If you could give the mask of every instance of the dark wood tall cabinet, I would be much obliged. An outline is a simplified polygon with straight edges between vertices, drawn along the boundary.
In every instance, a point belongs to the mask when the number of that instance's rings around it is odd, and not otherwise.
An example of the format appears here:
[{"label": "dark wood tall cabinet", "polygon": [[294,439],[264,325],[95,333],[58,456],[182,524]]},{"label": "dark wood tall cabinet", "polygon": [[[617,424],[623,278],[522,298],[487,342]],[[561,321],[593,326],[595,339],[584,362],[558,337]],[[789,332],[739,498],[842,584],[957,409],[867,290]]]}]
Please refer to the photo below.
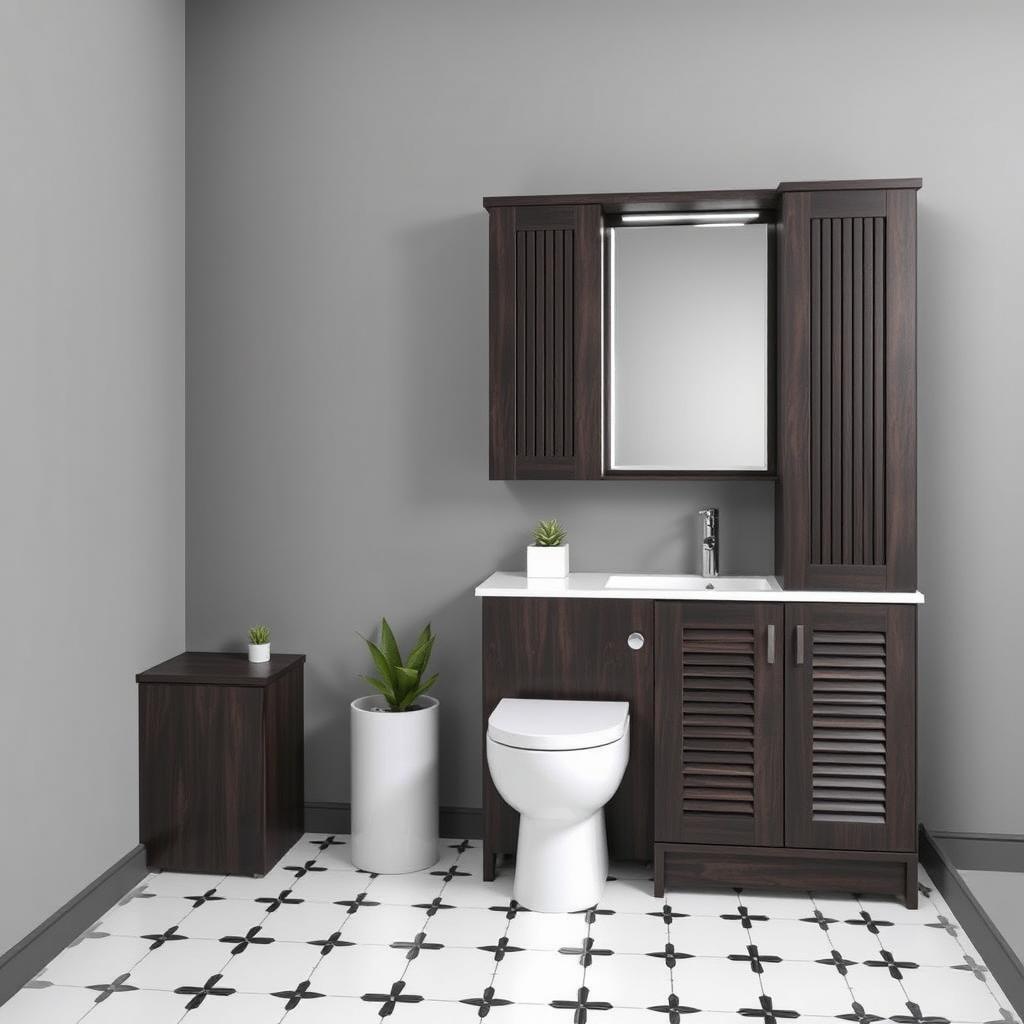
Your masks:
[{"label": "dark wood tall cabinet", "polygon": [[919,179],[884,188],[867,181],[852,189],[836,183],[781,185],[779,285],[777,552],[777,572],[788,589],[907,591],[917,586],[916,515],[916,195]]}]

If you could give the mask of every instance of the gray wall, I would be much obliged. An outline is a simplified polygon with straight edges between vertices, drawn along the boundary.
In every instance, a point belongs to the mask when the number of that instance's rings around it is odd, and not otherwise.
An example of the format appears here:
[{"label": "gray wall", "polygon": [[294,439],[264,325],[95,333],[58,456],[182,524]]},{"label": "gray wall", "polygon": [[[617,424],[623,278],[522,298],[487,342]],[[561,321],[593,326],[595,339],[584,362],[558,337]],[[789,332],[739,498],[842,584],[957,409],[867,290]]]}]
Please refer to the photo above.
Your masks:
[{"label": "gray wall", "polygon": [[184,633],[184,8],[171,0],[25,0],[0,0],[0,487],[0,657],[0,877],[3,881],[0,954],[138,843],[136,671],[181,649]]},{"label": "gray wall", "polygon": [[1013,587],[1024,575],[1024,544],[1016,527],[1024,493],[1020,257],[1024,194],[1020,187],[1019,97],[1024,94],[1024,8],[1015,3],[727,3],[371,2],[200,0],[189,9],[188,642],[195,648],[240,647],[247,623],[269,620],[278,649],[308,652],[308,797],[347,800],[347,702],[359,692],[365,655],[356,636],[385,611],[406,638],[429,617],[438,630],[445,737],[442,802],[470,806],[480,802],[479,611],[470,589],[494,568],[520,568],[528,528],[542,514],[566,521],[576,568],[694,569],[694,510],[705,501],[722,506],[725,571],[766,570],[772,560],[772,486],[759,483],[490,483],[486,478],[487,224],[479,199],[484,194],[772,186],[781,179],[921,175],[920,281],[921,583],[930,601],[921,615],[921,815],[933,828],[1023,832],[1024,801],[1006,801],[1006,782],[1018,774],[1023,699]]}]

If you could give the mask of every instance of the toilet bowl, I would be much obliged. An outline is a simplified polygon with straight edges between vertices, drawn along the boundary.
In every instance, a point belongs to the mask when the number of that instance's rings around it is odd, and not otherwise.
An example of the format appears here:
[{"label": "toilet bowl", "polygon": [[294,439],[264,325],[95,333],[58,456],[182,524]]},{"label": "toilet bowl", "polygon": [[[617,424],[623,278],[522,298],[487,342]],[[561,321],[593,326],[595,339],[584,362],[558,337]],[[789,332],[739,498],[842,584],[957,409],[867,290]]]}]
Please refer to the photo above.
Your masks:
[{"label": "toilet bowl", "polygon": [[608,860],[604,809],[622,780],[629,758],[629,705],[625,702],[503,698],[489,717],[486,746],[489,771],[499,793],[520,816],[513,898],[529,910],[544,912],[570,912],[586,909],[600,901],[607,875]]}]

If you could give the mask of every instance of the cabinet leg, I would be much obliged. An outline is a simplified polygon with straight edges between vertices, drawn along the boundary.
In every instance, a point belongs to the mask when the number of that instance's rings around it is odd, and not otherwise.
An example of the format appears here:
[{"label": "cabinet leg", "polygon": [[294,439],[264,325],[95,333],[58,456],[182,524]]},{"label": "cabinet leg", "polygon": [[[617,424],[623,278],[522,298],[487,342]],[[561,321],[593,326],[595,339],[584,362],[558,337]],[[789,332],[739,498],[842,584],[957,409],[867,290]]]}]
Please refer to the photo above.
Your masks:
[{"label": "cabinet leg", "polygon": [[665,893],[664,866],[664,851],[656,846],[655,848],[653,861],[654,867],[654,895],[658,898],[663,898]]},{"label": "cabinet leg", "polygon": [[916,858],[911,858],[906,865],[905,906],[909,909],[918,909],[918,893],[917,862]]},{"label": "cabinet leg", "polygon": [[485,842],[483,847],[482,866],[482,873],[484,882],[491,882],[495,880],[496,870],[496,855],[491,849],[489,845]]}]

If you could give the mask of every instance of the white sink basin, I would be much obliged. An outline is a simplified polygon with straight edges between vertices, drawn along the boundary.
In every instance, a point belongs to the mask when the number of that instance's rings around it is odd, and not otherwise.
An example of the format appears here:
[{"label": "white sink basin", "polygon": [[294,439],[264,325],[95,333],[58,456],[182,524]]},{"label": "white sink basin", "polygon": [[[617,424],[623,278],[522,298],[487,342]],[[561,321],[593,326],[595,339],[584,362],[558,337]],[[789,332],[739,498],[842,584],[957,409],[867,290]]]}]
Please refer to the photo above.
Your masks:
[{"label": "white sink basin", "polygon": [[678,575],[644,574],[634,575],[614,574],[609,576],[605,584],[605,589],[676,591],[704,591],[708,590],[729,592],[772,591],[779,588],[770,577],[758,576],[751,577],[729,576],[721,576],[714,578],[706,578],[695,575]]}]

